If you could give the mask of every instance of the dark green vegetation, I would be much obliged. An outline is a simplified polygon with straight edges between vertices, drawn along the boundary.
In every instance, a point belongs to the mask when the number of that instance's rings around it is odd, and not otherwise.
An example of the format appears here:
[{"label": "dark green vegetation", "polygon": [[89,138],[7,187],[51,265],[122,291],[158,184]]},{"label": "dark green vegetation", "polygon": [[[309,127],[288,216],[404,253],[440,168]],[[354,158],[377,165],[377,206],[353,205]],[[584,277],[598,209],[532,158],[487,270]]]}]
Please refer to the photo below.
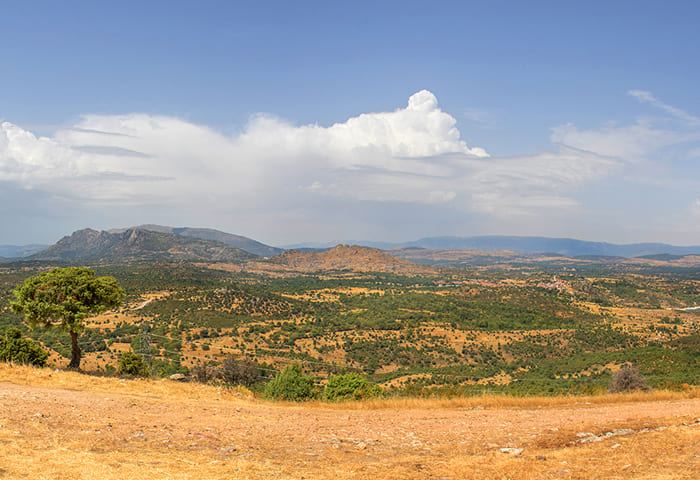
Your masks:
[{"label": "dark green vegetation", "polygon": [[45,366],[48,354],[41,346],[29,339],[23,338],[20,330],[16,328],[8,328],[5,333],[5,338],[0,337],[0,361],[20,364],[33,365],[41,367]]},{"label": "dark green vegetation", "polygon": [[267,397],[278,400],[297,401],[309,400],[316,396],[316,392],[313,376],[304,374],[299,363],[294,363],[284,368],[279,374],[266,385],[264,393]]},{"label": "dark green vegetation", "polygon": [[[312,375],[316,383],[312,395],[327,381],[342,399],[359,375],[393,393],[458,395],[498,390],[515,394],[540,393],[583,393],[607,390],[614,374],[622,364],[633,363],[651,387],[680,387],[684,384],[697,384],[700,377],[700,314],[672,309],[700,305],[700,271],[688,267],[624,266],[583,262],[573,270],[570,264],[549,263],[546,270],[536,270],[533,265],[444,270],[440,275],[419,277],[340,271],[274,278],[253,273],[229,273],[186,262],[159,261],[99,265],[96,274],[114,276],[127,293],[127,307],[88,324],[81,338],[81,347],[96,369],[115,370],[119,362],[116,352],[131,349],[145,354],[153,373],[161,375],[188,371],[198,378],[246,384],[257,390],[287,366],[299,363],[301,377]],[[64,332],[38,329],[31,331],[8,309],[12,289],[44,266],[26,263],[8,266],[0,272],[0,333],[13,326],[64,357],[70,356],[70,340]],[[145,306],[143,294],[162,292]]]},{"label": "dark green vegetation", "polygon": [[14,313],[23,315],[25,319],[31,326],[56,327],[69,333],[71,340],[71,361],[68,368],[80,368],[81,352],[77,339],[84,328],[84,322],[89,317],[120,305],[125,293],[113,277],[105,276],[96,278],[93,271],[85,267],[71,267],[67,268],[56,268],[28,278],[12,292],[15,298],[9,305]]},{"label": "dark green vegetation", "polygon": [[149,376],[149,370],[148,366],[141,356],[132,351],[126,351],[121,354],[119,358],[119,365],[118,372],[123,375],[136,376]]},{"label": "dark green vegetation", "polygon": [[352,400],[361,400],[380,396],[383,392],[381,388],[369,382],[366,377],[355,373],[339,375],[330,377],[323,391],[323,399],[329,401]]}]

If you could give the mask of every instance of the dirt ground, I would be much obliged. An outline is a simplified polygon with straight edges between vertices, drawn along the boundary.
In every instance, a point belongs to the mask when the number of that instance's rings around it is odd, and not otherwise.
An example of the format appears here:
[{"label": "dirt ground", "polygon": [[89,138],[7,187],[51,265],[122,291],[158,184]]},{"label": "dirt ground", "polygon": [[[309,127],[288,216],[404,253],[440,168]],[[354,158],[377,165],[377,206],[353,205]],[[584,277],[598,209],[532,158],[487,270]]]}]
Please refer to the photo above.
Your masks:
[{"label": "dirt ground", "polygon": [[255,400],[243,394],[206,386],[162,381],[137,381],[114,379],[94,379],[74,373],[25,369],[18,374],[8,367],[0,367],[0,479],[176,478],[403,479],[550,479],[608,479],[621,478],[688,479],[700,478],[700,399],[696,393],[602,398],[551,402],[545,401],[503,402],[489,400],[466,402],[397,401],[373,404],[323,405],[282,405]]}]

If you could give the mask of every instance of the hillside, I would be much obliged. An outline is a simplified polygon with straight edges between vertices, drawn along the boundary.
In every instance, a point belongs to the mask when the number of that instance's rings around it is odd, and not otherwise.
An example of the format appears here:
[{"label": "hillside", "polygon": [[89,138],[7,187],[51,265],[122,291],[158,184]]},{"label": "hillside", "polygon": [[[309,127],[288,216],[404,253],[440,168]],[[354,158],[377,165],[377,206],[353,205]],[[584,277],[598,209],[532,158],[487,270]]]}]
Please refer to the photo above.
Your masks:
[{"label": "hillside", "polygon": [[640,478],[695,479],[697,473],[700,424],[697,420],[700,403],[697,392],[550,398],[510,399],[491,396],[450,400],[429,399],[395,400],[327,405],[272,404],[255,399],[245,392],[204,385],[161,381],[90,377],[76,373],[0,365],[0,403],[13,406],[0,411],[0,475],[7,480],[25,478],[89,479],[102,478],[203,479],[213,478],[378,480],[383,479],[538,479]]},{"label": "hillside", "polygon": [[185,237],[169,233],[160,233],[146,230],[130,229],[117,233],[112,233],[105,231],[100,232],[90,229],[83,229],[63,238],[54,245],[27,258],[32,260],[113,262],[118,261],[151,260],[193,260],[238,262],[255,258],[254,255],[237,248],[218,242]]},{"label": "hillside", "polygon": [[[571,271],[546,273],[529,268],[448,270],[424,276],[343,269],[306,274],[295,272],[292,267],[265,260],[238,264],[239,271],[219,269],[216,262],[158,262],[104,263],[96,268],[98,275],[113,275],[129,294],[122,309],[89,319],[80,340],[84,345],[84,368],[94,371],[114,371],[120,352],[144,347],[141,326],[147,322],[153,335],[154,373],[162,376],[204,364],[219,364],[228,356],[250,358],[272,370],[281,369],[290,358],[300,360],[305,368],[322,378],[339,368],[366,373],[372,382],[403,393],[432,392],[472,395],[489,390],[520,394],[548,392],[581,393],[606,390],[614,373],[627,361],[635,364],[653,387],[698,383],[700,376],[699,349],[700,315],[691,308],[700,306],[700,286],[696,268],[624,272],[587,270],[585,277]],[[9,308],[13,290],[24,278],[46,267],[33,264],[5,264],[0,271],[0,334],[8,327],[17,327],[51,351],[53,364],[64,366],[70,353],[70,337],[59,329],[29,329]],[[280,257],[287,260],[304,258],[291,252]],[[377,253],[360,248],[360,256]]]},{"label": "hillside", "polygon": [[436,273],[434,269],[405,260],[396,258],[387,253],[375,248],[371,248],[356,246],[339,245],[329,250],[321,252],[302,252],[294,250],[289,250],[270,259],[270,263],[283,266],[295,271],[309,273],[332,270],[348,270],[362,272],[383,272],[410,275]]},{"label": "hillside", "polygon": [[[261,257],[271,257],[283,253],[283,249],[270,246],[244,236],[236,235],[207,228],[173,227],[147,224],[131,228],[135,229],[153,231],[161,233],[169,233],[187,237],[191,237],[223,243],[243,250]],[[123,230],[111,230],[111,232],[117,233]]]}]

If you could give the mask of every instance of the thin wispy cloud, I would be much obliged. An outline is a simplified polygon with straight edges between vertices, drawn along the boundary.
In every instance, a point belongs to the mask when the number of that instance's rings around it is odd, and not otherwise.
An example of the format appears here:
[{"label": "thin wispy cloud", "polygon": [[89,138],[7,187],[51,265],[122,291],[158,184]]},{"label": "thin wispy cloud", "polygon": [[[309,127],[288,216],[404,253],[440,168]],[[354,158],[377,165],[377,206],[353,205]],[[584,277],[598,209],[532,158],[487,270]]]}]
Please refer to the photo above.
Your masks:
[{"label": "thin wispy cloud", "polygon": [[675,117],[694,125],[700,125],[700,119],[680,109],[667,104],[659,100],[650,92],[642,90],[631,90],[627,93],[642,102],[647,103],[660,109],[665,111]]}]

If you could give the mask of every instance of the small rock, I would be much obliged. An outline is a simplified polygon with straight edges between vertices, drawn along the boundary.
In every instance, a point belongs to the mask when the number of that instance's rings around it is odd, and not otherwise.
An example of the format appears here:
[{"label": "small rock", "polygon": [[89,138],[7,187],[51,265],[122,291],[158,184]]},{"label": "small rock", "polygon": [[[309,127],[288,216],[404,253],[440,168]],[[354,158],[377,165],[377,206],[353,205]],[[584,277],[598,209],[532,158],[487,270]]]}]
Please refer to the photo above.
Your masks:
[{"label": "small rock", "polygon": [[611,449],[615,449],[621,447],[621,444],[617,443],[615,444],[610,447]]},{"label": "small rock", "polygon": [[169,376],[169,380],[178,381],[184,381],[186,378],[186,376],[180,373],[176,373]]},{"label": "small rock", "polygon": [[537,460],[544,461],[545,461],[547,457],[543,455],[538,455],[535,457]]},{"label": "small rock", "polygon": [[504,447],[499,450],[503,453],[507,453],[513,455],[518,455],[522,453],[524,449],[520,448],[508,448]]}]

